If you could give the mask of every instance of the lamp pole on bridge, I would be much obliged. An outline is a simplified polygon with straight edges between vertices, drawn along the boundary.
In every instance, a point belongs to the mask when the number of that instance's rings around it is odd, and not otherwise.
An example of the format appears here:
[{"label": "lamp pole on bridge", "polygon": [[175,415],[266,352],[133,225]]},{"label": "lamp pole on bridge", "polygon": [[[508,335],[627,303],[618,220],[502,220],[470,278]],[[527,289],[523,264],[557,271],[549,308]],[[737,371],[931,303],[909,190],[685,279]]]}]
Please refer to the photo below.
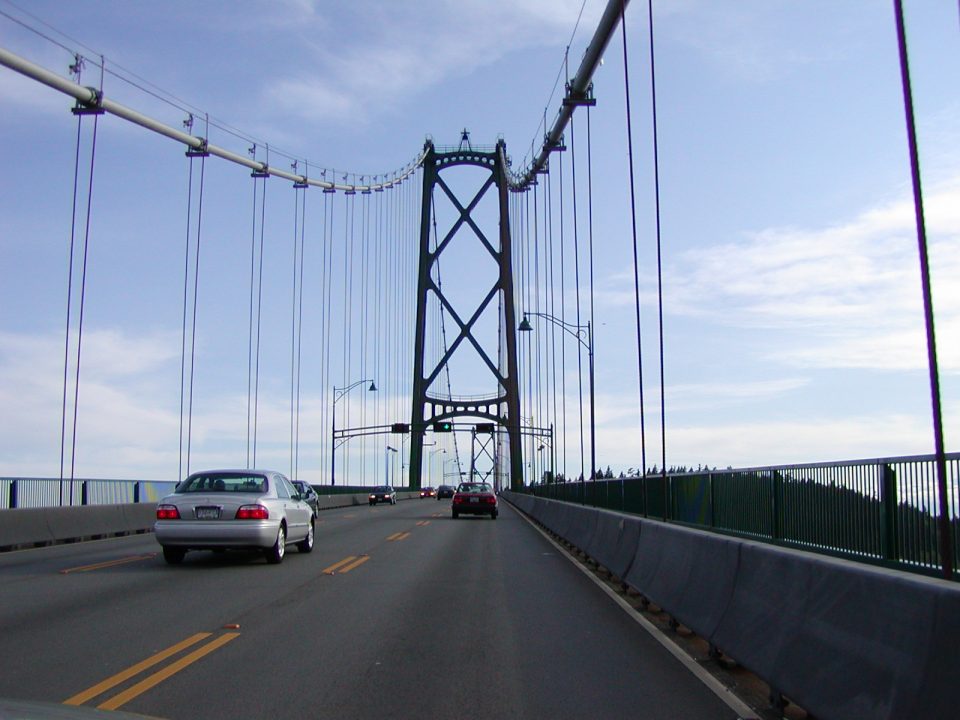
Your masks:
[{"label": "lamp pole on bridge", "polygon": [[390,471],[389,452],[398,453],[397,449],[391,446],[387,445],[385,449],[385,475],[384,482],[389,486],[393,487],[393,485]]},{"label": "lamp pole on bridge", "polygon": [[335,453],[337,445],[336,442],[336,417],[335,413],[336,403],[345,395],[350,391],[362,384],[369,383],[368,391],[373,392],[378,391],[374,381],[369,379],[365,379],[353,383],[346,387],[342,388],[333,387],[333,395],[331,421],[332,425],[331,436],[331,487],[335,485]]},{"label": "lamp pole on bridge", "polygon": [[522,320],[518,327],[519,332],[531,332],[533,329],[528,318],[532,316],[542,318],[554,324],[572,336],[588,351],[589,363],[590,424],[591,446],[591,467],[590,476],[594,477],[596,470],[595,404],[594,363],[594,347],[591,322],[587,321],[586,325],[577,325],[566,322],[549,314],[537,312],[525,312]]}]

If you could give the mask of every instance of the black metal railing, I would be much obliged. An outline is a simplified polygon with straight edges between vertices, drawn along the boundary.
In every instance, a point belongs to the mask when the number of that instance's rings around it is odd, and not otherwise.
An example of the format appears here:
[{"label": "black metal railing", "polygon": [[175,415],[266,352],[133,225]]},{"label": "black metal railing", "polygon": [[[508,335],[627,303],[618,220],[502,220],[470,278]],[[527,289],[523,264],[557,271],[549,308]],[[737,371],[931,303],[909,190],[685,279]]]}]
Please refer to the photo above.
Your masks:
[{"label": "black metal railing", "polygon": [[944,568],[935,457],[924,456],[744,469],[733,469],[529,486],[526,490],[537,496],[601,507],[730,534],[934,575],[957,575],[960,540],[960,452],[947,455],[948,516],[946,545],[952,548],[952,568]]}]

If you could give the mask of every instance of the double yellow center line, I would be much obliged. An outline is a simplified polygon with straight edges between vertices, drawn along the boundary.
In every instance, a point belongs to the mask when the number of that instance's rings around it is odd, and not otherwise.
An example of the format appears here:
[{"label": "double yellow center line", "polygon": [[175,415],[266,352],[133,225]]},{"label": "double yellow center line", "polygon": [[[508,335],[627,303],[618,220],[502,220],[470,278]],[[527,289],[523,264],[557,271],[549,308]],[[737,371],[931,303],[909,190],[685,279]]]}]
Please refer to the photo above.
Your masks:
[{"label": "double yellow center line", "polygon": [[347,573],[366,562],[370,559],[368,555],[363,555],[359,556],[350,556],[324,569],[322,574],[331,575],[338,573]]},{"label": "double yellow center line", "polygon": [[[229,632],[218,635],[211,641],[101,703],[96,708],[105,710],[115,710],[185,668],[238,637],[240,632]],[[210,637],[212,633],[200,632],[126,669],[88,689],[69,698],[62,704],[78,706],[112,689],[156,665]]]}]

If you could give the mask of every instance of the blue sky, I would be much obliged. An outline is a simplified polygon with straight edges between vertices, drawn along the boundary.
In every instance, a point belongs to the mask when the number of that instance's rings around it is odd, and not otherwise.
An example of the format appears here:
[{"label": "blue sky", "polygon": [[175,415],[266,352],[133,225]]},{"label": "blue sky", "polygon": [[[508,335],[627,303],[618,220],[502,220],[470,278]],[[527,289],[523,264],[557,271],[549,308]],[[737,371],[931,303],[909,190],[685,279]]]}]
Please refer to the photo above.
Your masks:
[{"label": "blue sky", "polygon": [[[892,2],[683,1],[655,4],[663,257],[667,464],[740,467],[929,453],[933,446],[917,257]],[[569,42],[571,75],[606,3],[587,0],[575,35],[581,2],[309,2],[44,2],[0,2],[1,10],[69,46],[134,75],[241,133],[211,132],[211,141],[243,155],[250,139],[339,172],[373,175],[398,170],[417,156],[427,135],[441,145],[457,143],[465,126],[475,143],[490,145],[502,136],[517,168],[560,105],[554,86]],[[177,144],[112,117],[99,128],[75,475],[172,479],[178,472],[179,379],[187,162]],[[67,262],[76,125],[65,97],[3,68],[0,80],[7,168],[0,183],[0,403],[0,476],[58,476]],[[598,106],[591,112],[594,197],[598,462],[618,470],[640,465],[640,451],[622,47],[618,31],[594,80]],[[951,0],[905,1],[931,253],[947,449],[957,450],[960,295],[960,109],[955,80],[960,72],[960,17]],[[246,432],[247,310],[251,204],[248,171],[211,159],[207,166],[204,231],[219,270],[202,275],[193,466],[243,464]],[[648,466],[661,462],[651,123],[646,4],[633,0],[627,23],[640,250]],[[270,332],[265,335],[260,464],[288,467],[290,429],[289,272],[280,261],[267,281]],[[318,482],[326,479],[323,422],[331,398],[311,363],[322,350],[308,314],[299,475]],[[2,16],[0,45],[65,77],[71,54]],[[107,97],[179,128],[184,112],[108,75]],[[291,192],[271,179],[267,225],[271,241],[287,247],[294,230]],[[370,482],[385,459],[383,443],[350,450],[368,460],[343,467],[348,478]],[[306,234],[315,239],[322,228],[320,191],[310,190]],[[82,84],[98,84],[97,69],[87,67]],[[360,378],[337,365],[332,380]],[[432,453],[433,474],[450,454]],[[377,413],[391,413],[386,391]],[[361,405],[356,391],[342,402]]]}]

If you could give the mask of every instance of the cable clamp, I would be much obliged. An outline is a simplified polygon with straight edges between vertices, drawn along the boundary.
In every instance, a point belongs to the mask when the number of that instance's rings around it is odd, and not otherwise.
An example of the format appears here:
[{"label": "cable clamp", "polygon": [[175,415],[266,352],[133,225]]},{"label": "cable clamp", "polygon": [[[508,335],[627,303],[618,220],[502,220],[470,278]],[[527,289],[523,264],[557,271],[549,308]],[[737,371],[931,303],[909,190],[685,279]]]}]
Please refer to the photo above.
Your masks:
[{"label": "cable clamp", "polygon": [[545,135],[543,147],[550,152],[562,152],[567,150],[563,136],[557,141],[551,141],[549,137]]},{"label": "cable clamp", "polygon": [[74,115],[101,114],[105,112],[102,107],[103,95],[102,91],[92,87],[87,87],[91,94],[91,99],[84,101],[78,99],[76,104],[71,110]]},{"label": "cable clamp", "polygon": [[259,169],[251,171],[251,178],[268,178],[270,175],[269,170],[269,166],[267,163],[263,163]]},{"label": "cable clamp", "polygon": [[189,146],[185,154],[188,157],[208,157],[210,154],[208,150],[208,142],[206,138],[194,138],[199,142],[199,146],[193,147]]},{"label": "cable clamp", "polygon": [[595,106],[597,101],[592,94],[593,87],[592,82],[584,92],[575,92],[568,82],[566,85],[566,95],[562,102],[564,107]]}]

